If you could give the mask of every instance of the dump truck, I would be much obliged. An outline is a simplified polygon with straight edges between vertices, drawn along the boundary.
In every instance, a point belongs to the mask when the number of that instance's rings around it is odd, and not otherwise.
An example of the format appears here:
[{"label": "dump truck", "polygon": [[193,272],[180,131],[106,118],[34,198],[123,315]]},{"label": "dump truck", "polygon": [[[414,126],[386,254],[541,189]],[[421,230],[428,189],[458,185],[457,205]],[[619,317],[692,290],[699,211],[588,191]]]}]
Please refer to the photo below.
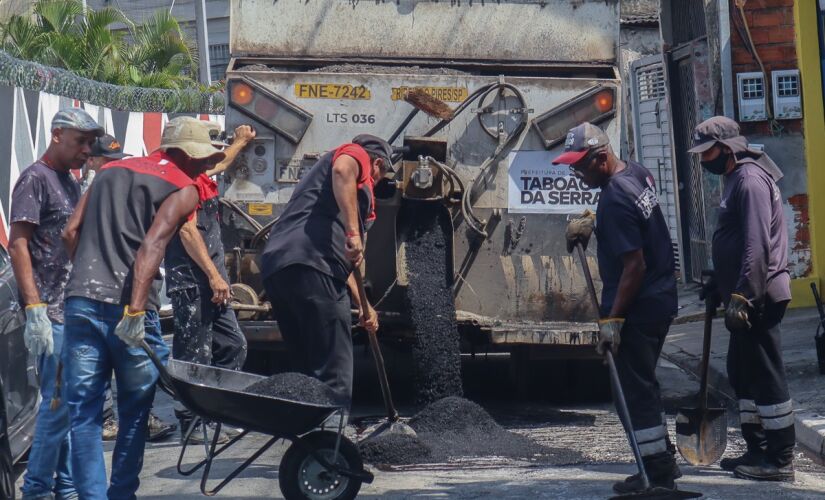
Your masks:
[{"label": "dump truck", "polygon": [[[280,336],[261,282],[259,257],[270,229],[303,175],[322,154],[364,132],[388,138],[398,152],[393,174],[376,185],[376,221],[367,237],[365,267],[368,292],[380,315],[382,340],[404,342],[417,334],[410,318],[407,291],[417,277],[408,274],[404,237],[423,207],[438,207],[447,236],[445,277],[454,294],[454,309],[463,353],[510,352],[514,360],[594,357],[597,327],[578,258],[566,252],[564,233],[569,218],[597,205],[599,192],[572,176],[568,166],[550,163],[563,149],[568,129],[585,120],[601,125],[619,151],[622,94],[617,60],[619,24],[619,0],[378,1],[308,0],[235,0],[231,1],[230,60],[226,83],[226,131],[249,122],[258,133],[221,180],[223,234],[236,309],[252,348],[277,347]],[[452,118],[442,119],[418,111],[404,99],[411,89],[419,89],[452,107]],[[594,244],[587,256],[595,273]]]}]

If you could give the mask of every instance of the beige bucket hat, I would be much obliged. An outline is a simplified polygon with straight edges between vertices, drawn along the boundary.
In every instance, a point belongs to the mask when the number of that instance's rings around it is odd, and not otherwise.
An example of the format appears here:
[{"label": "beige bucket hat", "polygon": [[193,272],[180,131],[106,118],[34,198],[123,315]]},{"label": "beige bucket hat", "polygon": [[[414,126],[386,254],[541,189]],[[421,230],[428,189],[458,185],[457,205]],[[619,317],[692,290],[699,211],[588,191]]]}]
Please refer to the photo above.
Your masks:
[{"label": "beige bucket hat", "polygon": [[178,117],[169,121],[164,128],[161,139],[161,144],[158,149],[164,151],[172,148],[179,149],[193,159],[202,159],[214,157],[220,162],[226,155],[219,149],[227,146],[225,142],[216,141],[211,138],[210,131],[215,125],[192,117]]}]

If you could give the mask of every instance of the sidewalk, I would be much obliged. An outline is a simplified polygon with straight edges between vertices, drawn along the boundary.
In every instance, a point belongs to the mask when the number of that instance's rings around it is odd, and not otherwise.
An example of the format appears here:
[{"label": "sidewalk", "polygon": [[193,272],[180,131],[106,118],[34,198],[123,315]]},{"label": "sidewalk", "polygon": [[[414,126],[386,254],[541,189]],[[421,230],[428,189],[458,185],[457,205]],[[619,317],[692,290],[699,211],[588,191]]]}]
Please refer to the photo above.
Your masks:
[{"label": "sidewalk", "polygon": [[[819,375],[814,338],[819,319],[816,308],[790,309],[782,322],[783,344],[783,353],[790,393],[794,402],[797,438],[798,442],[821,461],[825,460],[825,375]],[[675,364],[696,374],[702,353],[703,323],[700,319],[693,322],[675,324],[671,329],[663,349],[663,357]],[[709,381],[713,388],[735,400],[726,376],[726,357],[729,339],[721,314],[713,323]]]}]

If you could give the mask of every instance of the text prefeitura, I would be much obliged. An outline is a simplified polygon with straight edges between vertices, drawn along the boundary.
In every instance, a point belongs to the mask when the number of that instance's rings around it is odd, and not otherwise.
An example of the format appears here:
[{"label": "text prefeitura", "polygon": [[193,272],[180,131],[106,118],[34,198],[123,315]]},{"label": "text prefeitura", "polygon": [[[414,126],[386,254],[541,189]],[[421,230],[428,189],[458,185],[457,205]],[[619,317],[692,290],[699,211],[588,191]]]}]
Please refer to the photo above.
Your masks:
[{"label": "text prefeitura", "polygon": [[590,187],[585,183],[573,177],[527,177],[519,177],[522,183],[521,190],[521,204],[568,205],[594,205],[598,203],[600,193],[590,191]]}]

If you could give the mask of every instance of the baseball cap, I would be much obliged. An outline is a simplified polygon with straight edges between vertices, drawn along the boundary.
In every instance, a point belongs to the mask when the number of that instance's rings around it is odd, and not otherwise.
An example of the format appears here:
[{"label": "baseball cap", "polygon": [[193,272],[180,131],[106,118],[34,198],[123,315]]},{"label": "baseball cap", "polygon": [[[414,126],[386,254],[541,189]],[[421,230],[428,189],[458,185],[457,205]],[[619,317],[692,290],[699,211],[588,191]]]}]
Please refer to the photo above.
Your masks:
[{"label": "baseball cap", "polygon": [[77,130],[83,132],[94,132],[98,137],[104,135],[104,130],[84,109],[71,107],[62,109],[55,114],[51,123],[51,131],[64,128]]},{"label": "baseball cap", "polygon": [[393,148],[387,141],[371,134],[360,134],[352,139],[352,142],[359,145],[366,150],[369,154],[383,158],[386,165],[386,169],[391,169],[393,162],[392,163]]},{"label": "baseball cap", "polygon": [[108,134],[104,134],[95,141],[92,146],[90,156],[93,157],[104,157],[110,159],[121,159],[130,155],[124,153],[121,145],[116,139],[116,138]]},{"label": "baseball cap", "polygon": [[210,135],[211,126],[207,122],[191,117],[178,117],[169,121],[164,128],[161,139],[161,143],[158,149],[164,151],[172,148],[181,150],[192,159],[203,159],[219,155],[218,162],[226,156],[220,149],[228,145],[222,142],[213,140]]},{"label": "baseball cap", "polygon": [[688,150],[689,153],[701,153],[711,148],[718,142],[725,142],[740,136],[740,126],[733,120],[724,116],[715,116],[704,121],[695,127],[693,135],[694,147]]},{"label": "baseball cap", "polygon": [[585,122],[569,130],[565,142],[564,152],[552,161],[553,164],[564,164],[571,165],[581,160],[589,152],[593,150],[609,144],[609,139],[602,129],[588,122]]}]

